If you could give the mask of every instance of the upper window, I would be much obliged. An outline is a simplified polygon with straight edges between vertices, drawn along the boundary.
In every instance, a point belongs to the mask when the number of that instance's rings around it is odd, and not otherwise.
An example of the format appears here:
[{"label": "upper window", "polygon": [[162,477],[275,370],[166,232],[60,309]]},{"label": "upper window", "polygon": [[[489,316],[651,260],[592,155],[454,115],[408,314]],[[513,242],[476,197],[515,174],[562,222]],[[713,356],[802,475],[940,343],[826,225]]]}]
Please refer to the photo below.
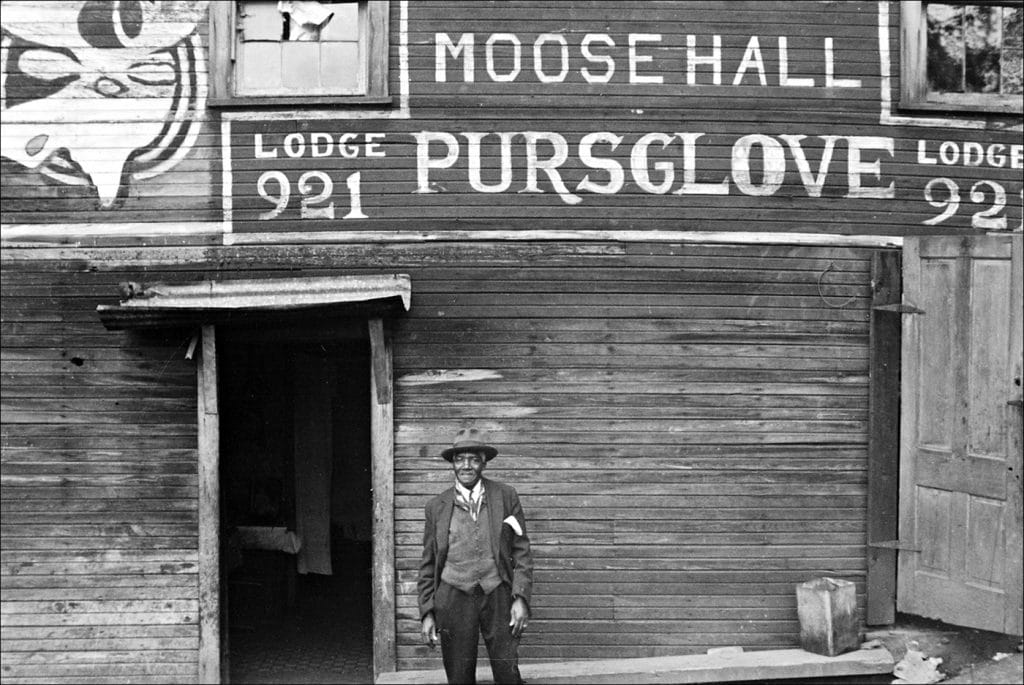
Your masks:
[{"label": "upper window", "polygon": [[979,4],[957,4],[926,2],[902,2],[902,80],[901,107],[955,111],[980,111],[1018,113],[1022,112],[1022,24],[1024,5],[1018,0],[1014,2],[991,2]]},{"label": "upper window", "polygon": [[388,101],[387,81],[388,47],[388,3],[384,1],[343,2],[240,0],[210,3],[211,41],[211,105],[378,103]]}]

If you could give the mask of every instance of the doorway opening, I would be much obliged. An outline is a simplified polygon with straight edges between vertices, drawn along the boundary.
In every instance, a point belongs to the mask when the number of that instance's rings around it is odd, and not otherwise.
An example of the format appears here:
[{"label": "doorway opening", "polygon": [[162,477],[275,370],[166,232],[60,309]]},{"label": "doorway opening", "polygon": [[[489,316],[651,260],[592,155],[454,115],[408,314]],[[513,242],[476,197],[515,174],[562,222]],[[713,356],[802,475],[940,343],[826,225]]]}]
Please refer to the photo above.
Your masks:
[{"label": "doorway opening", "polygon": [[218,340],[220,443],[222,665],[227,682],[269,683],[288,682],[370,683],[373,677],[373,621],[371,579],[373,497],[371,481],[370,349],[365,320],[314,326],[299,325],[231,327]]}]

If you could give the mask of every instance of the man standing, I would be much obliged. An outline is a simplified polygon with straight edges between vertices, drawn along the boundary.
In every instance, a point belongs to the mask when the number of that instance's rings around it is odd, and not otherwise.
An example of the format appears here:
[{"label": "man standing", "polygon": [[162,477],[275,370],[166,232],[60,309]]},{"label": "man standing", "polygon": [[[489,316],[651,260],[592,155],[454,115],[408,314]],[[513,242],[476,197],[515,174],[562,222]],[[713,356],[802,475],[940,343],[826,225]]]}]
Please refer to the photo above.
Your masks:
[{"label": "man standing", "polygon": [[448,683],[474,683],[479,635],[483,634],[495,683],[521,683],[517,653],[520,635],[528,624],[533,564],[523,513],[516,491],[508,485],[481,477],[487,463],[498,454],[478,428],[460,429],[451,447],[442,451],[442,457],[453,465],[455,485],[429,501],[425,509],[424,549],[417,582],[423,641],[433,647],[439,640]]}]

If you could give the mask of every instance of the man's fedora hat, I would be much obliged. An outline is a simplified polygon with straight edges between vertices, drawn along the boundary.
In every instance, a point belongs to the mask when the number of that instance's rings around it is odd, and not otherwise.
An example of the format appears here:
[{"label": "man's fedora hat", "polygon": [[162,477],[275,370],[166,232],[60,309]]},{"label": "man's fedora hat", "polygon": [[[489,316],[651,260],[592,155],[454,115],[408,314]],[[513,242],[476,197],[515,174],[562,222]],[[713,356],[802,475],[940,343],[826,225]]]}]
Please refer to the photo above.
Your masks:
[{"label": "man's fedora hat", "polygon": [[455,454],[462,452],[476,452],[484,455],[488,462],[497,455],[497,449],[487,443],[487,436],[484,431],[475,427],[458,430],[452,446],[442,451],[442,457],[451,463]]}]

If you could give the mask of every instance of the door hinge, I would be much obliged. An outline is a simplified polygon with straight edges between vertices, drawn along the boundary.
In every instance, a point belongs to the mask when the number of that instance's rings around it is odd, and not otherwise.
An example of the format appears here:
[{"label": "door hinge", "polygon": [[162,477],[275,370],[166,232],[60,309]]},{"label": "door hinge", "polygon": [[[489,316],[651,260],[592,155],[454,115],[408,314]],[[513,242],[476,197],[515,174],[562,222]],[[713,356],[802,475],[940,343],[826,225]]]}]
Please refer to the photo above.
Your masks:
[{"label": "door hinge", "polygon": [[903,314],[924,314],[924,311],[910,304],[900,303],[893,304],[876,305],[871,308],[876,311],[889,312]]},{"label": "door hinge", "polygon": [[920,552],[921,550],[897,539],[898,540],[892,540],[873,542],[868,542],[867,547],[902,550],[900,551]]}]

